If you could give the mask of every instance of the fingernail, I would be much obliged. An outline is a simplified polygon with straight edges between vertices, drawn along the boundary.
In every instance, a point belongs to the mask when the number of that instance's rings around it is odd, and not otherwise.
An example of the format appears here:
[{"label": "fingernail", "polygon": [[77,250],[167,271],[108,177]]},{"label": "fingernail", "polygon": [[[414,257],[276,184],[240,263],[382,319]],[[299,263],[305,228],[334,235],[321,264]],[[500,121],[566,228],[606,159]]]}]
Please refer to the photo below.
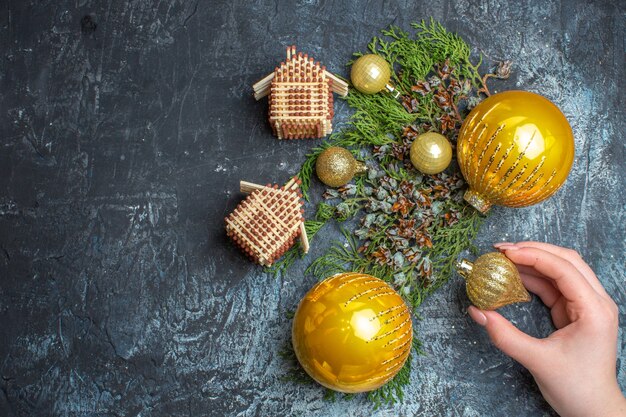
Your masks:
[{"label": "fingernail", "polygon": [[492,245],[496,248],[500,248],[498,247],[504,246],[515,245],[515,243],[508,242],[504,241],[505,242],[497,242]]},{"label": "fingernail", "polygon": [[508,243],[504,243],[497,246],[494,245],[498,250],[502,252],[510,250],[517,250],[520,248],[514,244]]},{"label": "fingernail", "polygon": [[487,318],[485,314],[477,308],[473,306],[470,306],[467,311],[470,316],[475,322],[481,326],[485,326],[487,323]]}]

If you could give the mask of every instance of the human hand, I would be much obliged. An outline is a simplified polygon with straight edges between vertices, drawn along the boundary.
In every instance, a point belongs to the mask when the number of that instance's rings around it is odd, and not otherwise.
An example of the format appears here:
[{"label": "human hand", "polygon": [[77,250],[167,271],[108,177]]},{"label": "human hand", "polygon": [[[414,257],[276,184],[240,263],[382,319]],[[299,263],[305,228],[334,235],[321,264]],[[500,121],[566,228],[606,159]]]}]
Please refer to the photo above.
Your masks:
[{"label": "human hand", "polygon": [[525,288],[539,296],[546,306],[550,308],[553,322],[557,330],[545,339],[538,339],[523,333],[497,312],[480,310],[472,305],[467,311],[474,321],[485,327],[494,345],[520,363],[530,371],[546,401],[563,417],[626,416],[626,400],[620,390],[616,376],[617,336],[618,332],[618,308],[604,289],[592,270],[575,251],[548,244],[535,242],[520,242],[516,244],[502,243],[494,245],[517,265]]}]

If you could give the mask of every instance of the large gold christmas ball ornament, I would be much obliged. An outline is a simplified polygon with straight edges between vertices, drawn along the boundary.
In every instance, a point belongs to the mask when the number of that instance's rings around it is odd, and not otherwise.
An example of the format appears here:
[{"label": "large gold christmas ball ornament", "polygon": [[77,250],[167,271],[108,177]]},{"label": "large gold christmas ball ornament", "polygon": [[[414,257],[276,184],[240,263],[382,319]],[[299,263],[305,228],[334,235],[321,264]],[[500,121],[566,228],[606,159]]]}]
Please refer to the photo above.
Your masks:
[{"label": "large gold christmas ball ornament", "polygon": [[320,384],[333,390],[349,393],[370,391],[378,388],[393,378],[403,366],[412,348],[412,338],[413,334],[411,316],[408,308],[399,294],[383,281],[370,275],[358,273],[343,273],[328,278],[314,286],[301,301],[295,314],[292,331],[292,343],[298,360],[307,373]]},{"label": "large gold christmas ball ornament", "polygon": [[316,172],[319,179],[325,184],[331,187],[338,187],[346,184],[356,175],[366,171],[366,166],[364,163],[357,161],[349,151],[340,147],[329,147],[320,154],[316,161]]},{"label": "large gold christmas ball ornament", "polygon": [[562,112],[549,100],[537,94],[523,91],[508,91],[493,95],[475,107],[464,121],[458,137],[457,156],[460,168],[470,187],[464,199],[484,214],[494,204],[510,207],[524,207],[538,203],[555,193],[566,180],[574,160],[574,141],[571,127]]},{"label": "large gold christmas ball ornament", "polygon": [[442,172],[449,166],[452,158],[452,148],[447,138],[439,133],[431,132],[427,132],[417,137],[412,144],[410,150],[410,158],[414,167],[424,174],[436,174]]},{"label": "large gold christmas ball ornament", "polygon": [[390,84],[391,68],[388,62],[380,56],[375,54],[366,54],[357,59],[352,65],[351,72],[351,80],[354,87],[363,94],[374,94],[379,92],[386,88],[391,92],[395,92],[395,88]]},{"label": "large gold christmas ball ornament", "polygon": [[527,302],[532,299],[523,285],[517,268],[503,253],[493,252],[482,255],[473,263],[465,259],[456,264],[457,272],[466,279],[466,292],[472,304],[483,310],[494,310],[509,304],[520,302]]}]

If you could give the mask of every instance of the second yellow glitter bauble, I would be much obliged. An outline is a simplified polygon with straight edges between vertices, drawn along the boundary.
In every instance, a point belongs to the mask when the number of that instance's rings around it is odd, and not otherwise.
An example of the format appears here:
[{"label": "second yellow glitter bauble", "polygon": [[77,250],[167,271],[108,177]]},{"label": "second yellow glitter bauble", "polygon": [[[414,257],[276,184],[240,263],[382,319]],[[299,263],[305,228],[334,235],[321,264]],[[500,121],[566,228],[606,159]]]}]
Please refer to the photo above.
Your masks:
[{"label": "second yellow glitter bauble", "polygon": [[390,66],[386,60],[380,56],[375,54],[368,54],[360,57],[352,64],[351,75],[351,80],[354,87],[359,91],[365,94],[374,94],[379,92],[384,89],[390,80],[391,72]]},{"label": "second yellow glitter bauble", "polygon": [[314,286],[302,299],[295,314],[292,331],[292,342],[297,358],[304,369],[312,378],[325,387],[341,392],[352,393],[370,391],[378,388],[393,378],[402,368],[410,353],[413,333],[410,312],[400,295],[382,280],[366,274],[356,273],[343,273],[328,278]]},{"label": "second yellow glitter bauble", "polygon": [[357,174],[365,172],[366,168],[365,164],[356,160],[353,156],[347,149],[339,147],[330,147],[323,151],[318,157],[316,161],[316,173],[319,179],[325,184],[331,187],[338,187],[346,184]]},{"label": "second yellow glitter bauble", "polygon": [[411,161],[414,167],[424,174],[436,174],[445,170],[450,164],[452,157],[452,148],[447,138],[439,133],[431,132],[427,132],[417,137],[411,145],[410,154]]}]

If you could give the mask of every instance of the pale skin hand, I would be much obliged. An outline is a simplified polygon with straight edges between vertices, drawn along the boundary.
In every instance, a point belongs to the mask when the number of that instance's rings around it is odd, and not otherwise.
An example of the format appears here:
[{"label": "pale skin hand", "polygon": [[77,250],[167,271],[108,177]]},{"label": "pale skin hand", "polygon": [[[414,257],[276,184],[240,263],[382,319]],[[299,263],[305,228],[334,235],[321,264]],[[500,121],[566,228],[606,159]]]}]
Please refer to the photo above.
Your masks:
[{"label": "pale skin hand", "polygon": [[526,288],[540,297],[544,304],[550,308],[553,322],[557,330],[545,339],[537,339],[524,333],[495,311],[482,311],[472,305],[467,311],[473,320],[485,327],[494,345],[527,368],[533,376],[546,401],[563,417],[626,417],[626,400],[620,390],[616,377],[616,366],[618,323],[618,308],[604,289],[592,270],[575,251],[548,244],[535,242],[520,242],[515,244],[505,243],[494,245],[517,265],[523,282]]}]

